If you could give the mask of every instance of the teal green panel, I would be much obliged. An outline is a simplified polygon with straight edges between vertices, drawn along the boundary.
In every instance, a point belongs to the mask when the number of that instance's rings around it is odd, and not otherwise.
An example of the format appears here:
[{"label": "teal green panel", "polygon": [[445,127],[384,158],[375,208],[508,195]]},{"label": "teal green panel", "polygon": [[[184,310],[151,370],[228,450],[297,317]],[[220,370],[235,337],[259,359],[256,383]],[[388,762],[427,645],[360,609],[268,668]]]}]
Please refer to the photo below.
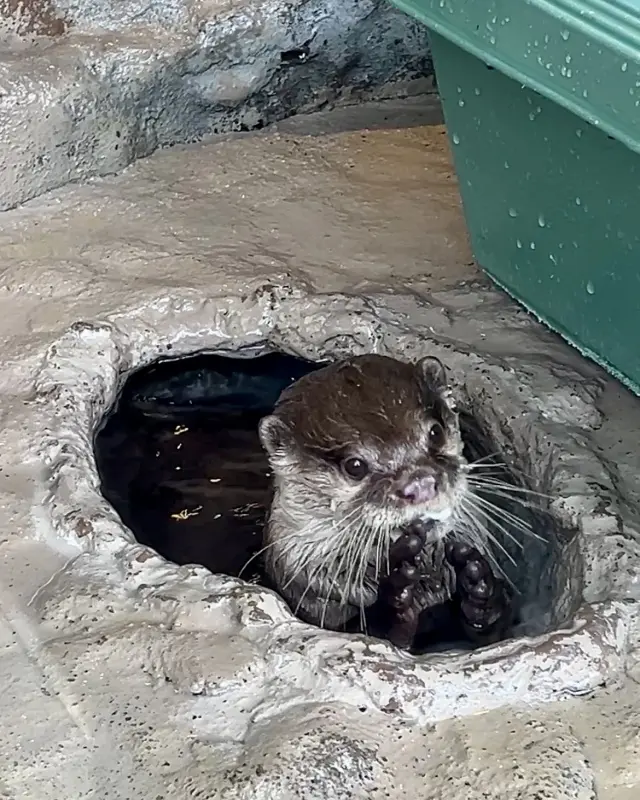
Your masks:
[{"label": "teal green panel", "polygon": [[640,0],[391,0],[395,5],[425,23],[435,32],[509,76],[609,133],[632,149],[640,151]]},{"label": "teal green panel", "polygon": [[636,389],[640,384],[640,156],[618,141],[571,112],[487,65],[436,33],[432,37],[435,66],[471,241],[476,259],[490,275],[545,322]]}]

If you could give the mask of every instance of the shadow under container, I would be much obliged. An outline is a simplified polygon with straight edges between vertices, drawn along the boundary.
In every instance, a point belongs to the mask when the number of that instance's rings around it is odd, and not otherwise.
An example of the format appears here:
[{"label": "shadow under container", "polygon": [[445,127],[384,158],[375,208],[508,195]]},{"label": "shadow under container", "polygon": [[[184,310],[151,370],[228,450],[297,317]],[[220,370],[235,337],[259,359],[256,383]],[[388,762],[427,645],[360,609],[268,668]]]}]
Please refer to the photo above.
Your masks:
[{"label": "shadow under container", "polygon": [[584,353],[640,393],[640,4],[631,0],[461,0],[392,0],[395,5],[430,27],[434,64],[474,257],[487,274],[540,319]]}]

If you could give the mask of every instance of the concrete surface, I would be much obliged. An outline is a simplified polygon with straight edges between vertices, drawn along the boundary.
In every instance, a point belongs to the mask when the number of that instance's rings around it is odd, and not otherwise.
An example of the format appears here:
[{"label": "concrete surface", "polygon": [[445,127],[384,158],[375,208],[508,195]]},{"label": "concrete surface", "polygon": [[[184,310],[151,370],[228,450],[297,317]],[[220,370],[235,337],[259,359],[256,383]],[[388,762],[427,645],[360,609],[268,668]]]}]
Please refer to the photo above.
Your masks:
[{"label": "concrete surface", "polygon": [[159,147],[197,140],[211,133],[255,129],[299,111],[309,111],[362,96],[379,97],[423,91],[431,85],[431,65],[426,30],[381,0],[131,0],[127,2],[116,0],[0,0],[0,211],[12,207],[43,192],[94,175],[112,174]]},{"label": "concrete surface", "polygon": [[[54,192],[0,216],[0,333],[2,337],[0,460],[0,676],[0,795],[31,800],[98,798],[240,798],[244,799],[409,798],[436,800],[636,800],[640,786],[638,630],[640,453],[640,403],[484,282],[470,259],[442,127],[360,130],[354,110],[334,118],[346,132],[322,133],[324,117],[278,125],[279,131],[159,152],[119,175]],[[585,560],[585,605],[571,629],[474,654],[412,659],[383,644],[316,631],[295,621],[273,594],[198,569],[169,565],[135,542],[99,494],[90,436],[127,370],[160,355],[204,348],[259,350],[266,342],[308,355],[366,349],[409,355],[436,351],[452,366],[455,381],[496,411],[491,423],[507,443],[532,429],[560,453],[555,508]]]}]

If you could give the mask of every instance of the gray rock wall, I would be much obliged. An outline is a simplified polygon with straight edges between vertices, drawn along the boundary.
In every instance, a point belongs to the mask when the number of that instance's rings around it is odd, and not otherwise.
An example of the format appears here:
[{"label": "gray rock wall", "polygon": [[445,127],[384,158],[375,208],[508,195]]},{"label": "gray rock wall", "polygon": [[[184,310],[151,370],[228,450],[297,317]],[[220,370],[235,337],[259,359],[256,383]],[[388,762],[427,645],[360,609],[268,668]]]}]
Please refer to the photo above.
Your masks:
[{"label": "gray rock wall", "polygon": [[431,66],[426,30],[381,0],[232,0],[224,4],[195,0],[97,0],[61,0],[54,6],[33,0],[23,5],[4,0],[5,43],[0,55],[0,211],[69,182],[120,171],[133,161],[163,146],[200,139],[208,134],[254,129],[297,112],[312,111],[340,101],[425,90]]}]

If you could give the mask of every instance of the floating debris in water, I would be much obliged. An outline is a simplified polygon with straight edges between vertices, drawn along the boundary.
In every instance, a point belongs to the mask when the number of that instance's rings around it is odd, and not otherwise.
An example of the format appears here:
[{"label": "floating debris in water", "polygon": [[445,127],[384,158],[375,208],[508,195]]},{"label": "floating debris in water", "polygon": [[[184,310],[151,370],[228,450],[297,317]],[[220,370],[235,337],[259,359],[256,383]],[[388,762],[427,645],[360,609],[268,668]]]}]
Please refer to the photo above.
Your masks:
[{"label": "floating debris in water", "polygon": [[189,430],[188,426],[178,425],[177,425],[174,431],[174,435],[178,436],[188,431]]},{"label": "floating debris in water", "polygon": [[252,511],[260,510],[262,508],[261,504],[254,502],[235,507],[232,511],[235,518],[243,518],[251,516]]},{"label": "floating debris in water", "polygon": [[210,477],[209,482],[214,483],[218,483],[223,479],[219,478],[211,478]]},{"label": "floating debris in water", "polygon": [[199,506],[194,509],[190,511],[186,508],[177,513],[169,515],[177,521],[183,521],[189,518],[194,516],[198,516],[199,512],[202,510],[203,506]]}]

